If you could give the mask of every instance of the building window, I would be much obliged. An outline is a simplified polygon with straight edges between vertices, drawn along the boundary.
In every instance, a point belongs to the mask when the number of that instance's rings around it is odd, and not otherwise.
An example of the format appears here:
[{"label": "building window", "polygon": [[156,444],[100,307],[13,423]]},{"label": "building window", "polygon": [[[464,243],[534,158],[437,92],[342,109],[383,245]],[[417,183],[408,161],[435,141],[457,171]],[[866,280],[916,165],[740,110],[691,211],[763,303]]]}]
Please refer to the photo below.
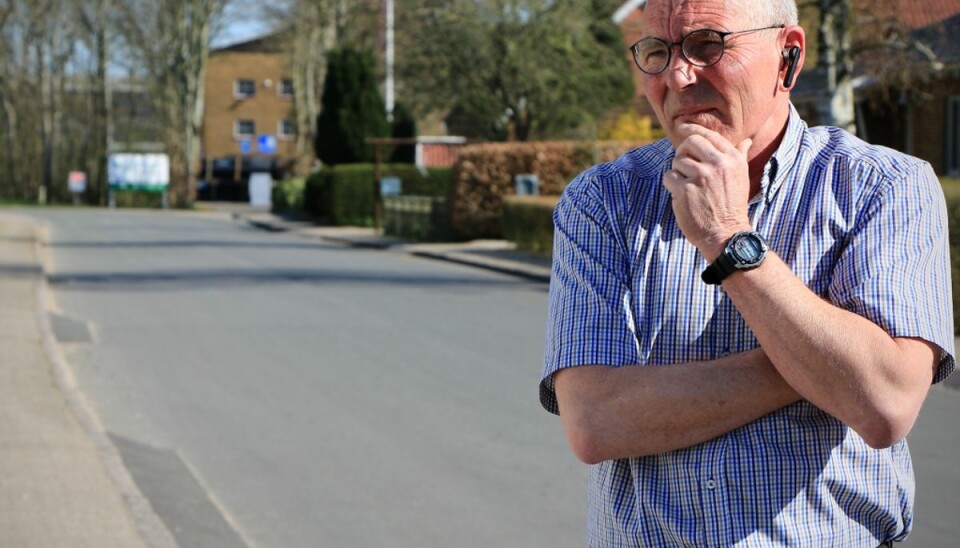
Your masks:
[{"label": "building window", "polygon": [[278,92],[279,96],[288,98],[293,96],[294,90],[293,84],[293,80],[289,78],[281,79],[280,84],[278,88]]},{"label": "building window", "polygon": [[295,121],[291,120],[282,120],[278,122],[278,136],[282,139],[294,139],[297,133]]},{"label": "building window", "polygon": [[254,136],[255,132],[255,124],[253,120],[236,120],[234,123],[234,137],[241,139],[250,138]]},{"label": "building window", "polygon": [[954,177],[960,176],[960,96],[953,96],[948,98],[947,103],[946,144],[946,171],[949,176]]},{"label": "building window", "polygon": [[239,79],[235,80],[234,93],[235,98],[240,99],[252,98],[255,94],[255,81],[248,79]]}]

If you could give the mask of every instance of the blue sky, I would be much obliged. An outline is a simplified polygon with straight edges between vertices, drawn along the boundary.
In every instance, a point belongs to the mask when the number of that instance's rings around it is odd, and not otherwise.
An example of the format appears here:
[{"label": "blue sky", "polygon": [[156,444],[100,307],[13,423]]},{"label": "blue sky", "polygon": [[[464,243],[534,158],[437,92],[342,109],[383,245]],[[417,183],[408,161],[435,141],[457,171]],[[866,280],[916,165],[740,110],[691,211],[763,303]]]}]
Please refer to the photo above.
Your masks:
[{"label": "blue sky", "polygon": [[246,6],[257,4],[249,0],[239,0],[228,4],[224,14],[224,28],[218,35],[214,37],[212,43],[213,47],[219,47],[251,39],[269,33],[273,28],[257,13],[256,8],[252,9]]}]

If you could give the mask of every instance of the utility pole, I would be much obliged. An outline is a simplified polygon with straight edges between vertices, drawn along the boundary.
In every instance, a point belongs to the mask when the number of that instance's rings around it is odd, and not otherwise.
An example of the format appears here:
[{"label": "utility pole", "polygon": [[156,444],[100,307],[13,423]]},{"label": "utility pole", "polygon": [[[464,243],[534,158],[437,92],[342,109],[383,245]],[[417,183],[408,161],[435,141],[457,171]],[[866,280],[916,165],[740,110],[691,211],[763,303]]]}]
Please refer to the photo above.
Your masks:
[{"label": "utility pole", "polygon": [[385,85],[385,108],[388,121],[393,122],[394,100],[394,4],[393,0],[384,0],[386,13],[385,46],[385,64],[386,68]]}]

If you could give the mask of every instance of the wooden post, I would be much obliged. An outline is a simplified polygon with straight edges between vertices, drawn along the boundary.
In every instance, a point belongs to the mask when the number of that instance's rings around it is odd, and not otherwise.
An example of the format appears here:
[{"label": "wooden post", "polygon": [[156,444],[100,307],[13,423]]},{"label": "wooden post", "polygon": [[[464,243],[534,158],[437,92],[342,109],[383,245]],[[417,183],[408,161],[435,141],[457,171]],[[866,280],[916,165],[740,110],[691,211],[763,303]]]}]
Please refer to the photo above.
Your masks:
[{"label": "wooden post", "polygon": [[382,206],[381,183],[381,144],[374,144],[375,155],[374,168],[374,227],[377,232],[382,232]]},{"label": "wooden post", "polygon": [[381,181],[382,146],[393,146],[405,144],[417,144],[417,138],[366,138],[365,143],[370,146],[374,147],[374,218],[374,226],[377,231],[382,231],[383,227],[382,221],[382,200],[380,179]]}]

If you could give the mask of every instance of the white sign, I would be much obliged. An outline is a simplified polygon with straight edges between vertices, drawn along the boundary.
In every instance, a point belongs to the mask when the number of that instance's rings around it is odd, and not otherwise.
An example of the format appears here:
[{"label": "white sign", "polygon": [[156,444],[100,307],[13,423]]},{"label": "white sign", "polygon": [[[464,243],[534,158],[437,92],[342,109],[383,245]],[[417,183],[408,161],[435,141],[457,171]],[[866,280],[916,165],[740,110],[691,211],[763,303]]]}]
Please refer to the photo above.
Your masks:
[{"label": "white sign", "polygon": [[68,191],[75,194],[80,194],[86,192],[86,175],[84,172],[76,171],[71,171],[68,175]]},{"label": "white sign", "polygon": [[268,208],[272,206],[272,191],[273,181],[270,173],[262,172],[255,172],[250,175],[248,186],[248,190],[251,206]]},{"label": "white sign", "polygon": [[169,160],[167,154],[145,154],[119,153],[109,155],[108,168],[108,179],[110,188],[114,190],[137,190],[151,192],[165,192],[169,184],[170,173]]}]

